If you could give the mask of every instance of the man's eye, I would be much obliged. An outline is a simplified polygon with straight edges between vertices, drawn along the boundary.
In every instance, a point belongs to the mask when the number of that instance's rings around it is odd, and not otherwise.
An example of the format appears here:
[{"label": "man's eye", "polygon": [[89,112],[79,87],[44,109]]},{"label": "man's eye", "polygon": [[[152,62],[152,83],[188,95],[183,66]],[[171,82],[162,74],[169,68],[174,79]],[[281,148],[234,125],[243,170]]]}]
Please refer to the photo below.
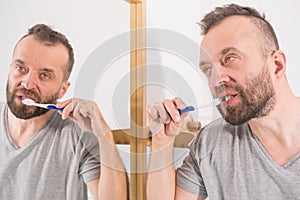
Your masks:
[{"label": "man's eye", "polygon": [[50,79],[51,77],[51,75],[46,73],[41,73],[40,75],[41,79]]},{"label": "man's eye", "polygon": [[208,77],[211,75],[212,68],[209,66],[206,66],[202,67],[202,70],[204,74]]},{"label": "man's eye", "polygon": [[25,73],[26,69],[26,68],[22,66],[18,65],[17,64],[16,69],[20,71],[24,71]]},{"label": "man's eye", "polygon": [[18,74],[19,75],[28,73],[28,68],[25,67],[21,65],[16,65],[15,68],[15,74]]},{"label": "man's eye", "polygon": [[232,61],[237,58],[234,56],[227,56],[224,61],[226,61],[223,63],[227,64],[227,63]]}]

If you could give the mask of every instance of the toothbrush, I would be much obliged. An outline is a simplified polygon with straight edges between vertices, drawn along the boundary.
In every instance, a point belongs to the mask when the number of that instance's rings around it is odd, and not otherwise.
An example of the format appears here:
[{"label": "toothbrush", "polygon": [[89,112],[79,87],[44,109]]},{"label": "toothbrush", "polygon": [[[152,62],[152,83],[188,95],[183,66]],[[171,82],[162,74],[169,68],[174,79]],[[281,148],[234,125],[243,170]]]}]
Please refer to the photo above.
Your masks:
[{"label": "toothbrush", "polygon": [[[216,98],[212,100],[213,101],[209,103],[198,107],[196,108],[193,106],[188,106],[184,109],[178,109],[178,111],[180,115],[186,112],[188,112],[196,110],[207,107],[211,106],[215,106],[219,105],[222,101],[222,98]],[[149,131],[149,139],[152,139],[152,133],[153,132]],[[160,117],[160,115],[158,115],[158,120]]]},{"label": "toothbrush", "polygon": [[62,108],[57,108],[55,105],[51,104],[42,104],[34,102],[34,100],[27,98],[26,98],[22,100],[22,103],[29,106],[34,106],[43,108],[53,110],[57,110],[61,111],[64,109]]},{"label": "toothbrush", "polygon": [[220,104],[222,100],[221,98],[216,98],[212,100],[212,102],[202,106],[196,108],[193,106],[188,106],[184,109],[178,109],[178,111],[180,115],[186,112],[188,112],[200,109],[205,107],[212,106],[216,106]]}]

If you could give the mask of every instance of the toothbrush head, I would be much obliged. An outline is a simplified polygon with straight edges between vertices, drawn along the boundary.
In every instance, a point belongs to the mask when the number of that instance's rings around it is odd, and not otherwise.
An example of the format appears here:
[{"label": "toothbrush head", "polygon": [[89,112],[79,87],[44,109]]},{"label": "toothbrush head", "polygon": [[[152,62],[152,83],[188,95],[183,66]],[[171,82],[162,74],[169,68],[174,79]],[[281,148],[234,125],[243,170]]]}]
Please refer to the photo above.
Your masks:
[{"label": "toothbrush head", "polygon": [[26,98],[22,100],[22,103],[29,106],[35,105],[33,104],[35,103],[34,100],[27,98]]},{"label": "toothbrush head", "polygon": [[216,106],[220,104],[222,102],[222,98],[214,98],[212,102],[212,104]]}]

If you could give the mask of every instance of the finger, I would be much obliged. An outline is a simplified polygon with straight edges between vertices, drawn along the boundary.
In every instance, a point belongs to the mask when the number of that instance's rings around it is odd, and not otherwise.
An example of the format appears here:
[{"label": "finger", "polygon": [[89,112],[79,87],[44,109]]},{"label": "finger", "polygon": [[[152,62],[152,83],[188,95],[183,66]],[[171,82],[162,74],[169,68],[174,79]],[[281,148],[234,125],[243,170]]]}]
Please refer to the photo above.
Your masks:
[{"label": "finger", "polygon": [[178,122],[177,123],[181,121],[180,115],[178,111],[178,108],[174,105],[173,101],[169,100],[165,100],[164,102],[164,106],[169,114],[171,118],[174,122]]},{"label": "finger", "polygon": [[151,105],[147,105],[147,111],[146,113],[148,126],[150,127],[150,130],[152,134],[151,137],[153,137],[162,132],[164,128],[164,124],[163,124],[159,114],[155,107]]},{"label": "finger", "polygon": [[86,106],[83,106],[79,107],[76,114],[81,116],[86,117],[90,114],[90,109]]},{"label": "finger", "polygon": [[155,107],[151,105],[147,105],[147,110],[146,108],[147,112],[147,115],[148,121],[151,120],[158,120],[160,116],[159,115],[158,111]]},{"label": "finger", "polygon": [[[181,98],[177,97],[172,100],[175,105],[178,109],[182,109],[181,110],[186,108],[187,107],[185,103]],[[187,116],[190,114],[187,112],[185,113],[184,113],[180,115],[181,121]]]},{"label": "finger", "polygon": [[62,112],[62,119],[64,120],[72,116],[73,112],[73,109],[70,105],[70,107],[67,106],[67,108],[66,106]]},{"label": "finger", "polygon": [[150,113],[151,108],[147,106],[146,113],[146,117],[147,125],[149,125],[153,120],[153,118]]},{"label": "finger", "polygon": [[73,112],[73,110],[71,113],[67,114],[66,111],[57,111],[61,116],[63,120],[65,120],[69,118],[72,119],[74,119]]},{"label": "finger", "polygon": [[56,105],[56,107],[61,108],[63,108],[67,106],[67,105],[72,103],[73,101],[72,97],[71,99],[66,100],[61,102],[58,102]]},{"label": "finger", "polygon": [[59,108],[63,108],[62,115],[62,119],[64,120],[70,117],[71,115],[71,113],[74,109],[74,99],[70,99],[68,100],[60,103],[57,105],[61,107]]},{"label": "finger", "polygon": [[182,109],[186,108],[186,105],[182,99],[178,97],[177,97],[172,100],[174,104],[177,108],[178,109]]},{"label": "finger", "polygon": [[170,123],[171,120],[169,115],[163,104],[160,103],[155,105],[155,109],[157,110],[160,117],[160,118],[164,124],[166,124]]},{"label": "finger", "polygon": [[189,114],[189,112],[186,112],[182,114],[181,113],[180,118],[181,119],[180,122],[182,122]]},{"label": "finger", "polygon": [[153,120],[152,117],[151,117],[149,112],[147,112],[148,124],[153,137],[158,134],[162,132],[163,132],[164,126],[164,124],[159,120]]}]

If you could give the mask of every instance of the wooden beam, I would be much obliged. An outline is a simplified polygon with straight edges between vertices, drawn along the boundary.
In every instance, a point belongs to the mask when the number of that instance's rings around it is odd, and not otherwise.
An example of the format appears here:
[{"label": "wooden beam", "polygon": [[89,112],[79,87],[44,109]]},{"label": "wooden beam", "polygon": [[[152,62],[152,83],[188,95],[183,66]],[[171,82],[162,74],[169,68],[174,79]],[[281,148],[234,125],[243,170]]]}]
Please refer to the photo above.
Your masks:
[{"label": "wooden beam", "polygon": [[130,4],[142,3],[142,0],[124,0]]},{"label": "wooden beam", "polygon": [[120,130],[112,130],[112,132],[114,136],[114,140],[116,144],[130,144],[130,137],[128,133],[130,132],[130,129],[122,129]]},{"label": "wooden beam", "polygon": [[[146,0],[124,0],[130,4],[130,29],[131,33],[130,42],[131,46],[130,61],[130,68],[131,72],[130,83],[130,128],[129,130],[117,130],[113,131],[116,143],[123,144],[130,143],[130,200],[139,200],[146,199],[146,174],[147,168],[146,163],[147,159],[146,154],[146,149],[147,145],[151,145],[151,141],[148,139],[149,127],[146,127],[146,90],[145,86],[146,80],[146,75],[145,68],[141,67],[146,65],[146,50],[142,48],[146,46],[146,33],[140,30],[146,27]],[[189,132],[185,129],[182,129],[180,134],[176,137],[174,147],[180,147],[187,148],[188,144],[194,137],[193,133]]]},{"label": "wooden beam", "polygon": [[146,87],[143,85],[146,81],[146,75],[144,66],[146,63],[146,50],[139,47],[145,47],[146,42],[145,33],[140,29],[145,28],[146,20],[146,4],[145,0],[124,0],[130,3],[130,29],[131,33],[130,42],[131,46],[130,61],[130,68],[131,72],[130,83],[130,114],[131,118],[130,123],[130,154],[131,152],[130,161],[130,199],[135,200],[146,199],[146,181],[145,177],[146,167],[146,149],[148,138],[148,134],[146,126]]}]

